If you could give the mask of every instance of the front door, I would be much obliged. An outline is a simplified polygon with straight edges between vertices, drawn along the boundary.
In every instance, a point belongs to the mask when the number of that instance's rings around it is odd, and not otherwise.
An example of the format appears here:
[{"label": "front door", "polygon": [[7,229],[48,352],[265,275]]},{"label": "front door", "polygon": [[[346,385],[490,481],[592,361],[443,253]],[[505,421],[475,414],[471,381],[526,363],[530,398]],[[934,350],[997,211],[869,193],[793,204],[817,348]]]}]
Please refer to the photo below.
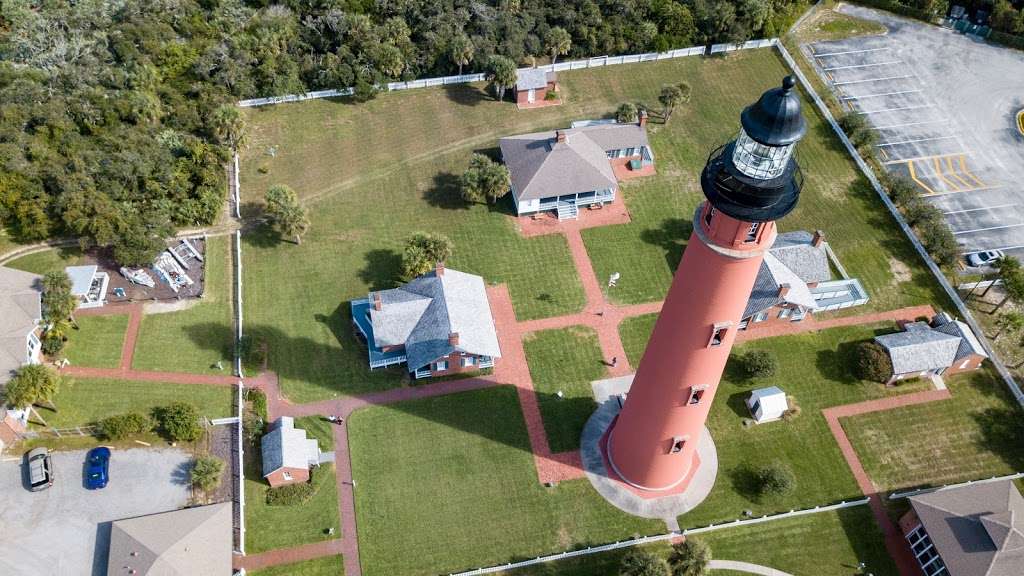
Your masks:
[{"label": "front door", "polygon": [[536,98],[536,89],[529,89],[528,94],[528,103],[534,103]]}]

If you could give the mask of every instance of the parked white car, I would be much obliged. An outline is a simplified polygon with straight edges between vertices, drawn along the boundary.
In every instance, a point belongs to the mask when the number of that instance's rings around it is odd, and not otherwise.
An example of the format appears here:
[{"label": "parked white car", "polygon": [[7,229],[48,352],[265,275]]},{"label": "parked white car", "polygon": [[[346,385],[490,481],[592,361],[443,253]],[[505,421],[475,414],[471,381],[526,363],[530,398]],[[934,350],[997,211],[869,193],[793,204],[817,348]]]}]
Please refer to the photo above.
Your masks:
[{"label": "parked white car", "polygon": [[967,256],[968,264],[975,267],[990,265],[996,261],[1004,257],[1006,255],[1000,250],[988,250],[972,253]]}]

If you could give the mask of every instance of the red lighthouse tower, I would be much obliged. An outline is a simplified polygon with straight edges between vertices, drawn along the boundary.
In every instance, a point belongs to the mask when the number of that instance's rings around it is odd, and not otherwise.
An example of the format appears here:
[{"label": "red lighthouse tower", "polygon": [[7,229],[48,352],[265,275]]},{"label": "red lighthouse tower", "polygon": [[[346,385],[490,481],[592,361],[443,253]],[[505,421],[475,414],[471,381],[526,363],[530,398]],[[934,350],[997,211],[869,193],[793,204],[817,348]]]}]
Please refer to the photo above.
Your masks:
[{"label": "red lighthouse tower", "polygon": [[693,216],[693,231],[622,410],[607,433],[605,451],[608,462],[617,476],[646,498],[684,491],[700,464],[697,445],[765,252],[770,248],[776,236],[775,222],[796,207],[803,180],[792,151],[807,130],[793,76],[786,77],[781,87],[767,91],[741,114],[742,128],[736,140],[712,152],[700,179],[706,199]]}]

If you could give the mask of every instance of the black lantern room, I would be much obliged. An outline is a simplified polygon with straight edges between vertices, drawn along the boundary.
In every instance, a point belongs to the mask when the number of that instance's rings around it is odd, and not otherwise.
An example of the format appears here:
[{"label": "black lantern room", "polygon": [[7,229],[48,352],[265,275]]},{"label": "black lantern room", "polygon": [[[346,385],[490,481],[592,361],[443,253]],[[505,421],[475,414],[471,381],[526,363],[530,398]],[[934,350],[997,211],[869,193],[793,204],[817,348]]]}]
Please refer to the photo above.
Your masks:
[{"label": "black lantern room", "polygon": [[795,144],[806,134],[806,124],[801,112],[800,96],[794,91],[795,79],[787,75],[780,87],[765,92],[757,102],[742,111],[740,133],[734,141],[712,152],[701,176],[702,189],[711,204],[719,211],[731,217],[748,222],[763,222],[776,220],[788,214],[796,205],[803,182],[799,167],[793,155]]}]

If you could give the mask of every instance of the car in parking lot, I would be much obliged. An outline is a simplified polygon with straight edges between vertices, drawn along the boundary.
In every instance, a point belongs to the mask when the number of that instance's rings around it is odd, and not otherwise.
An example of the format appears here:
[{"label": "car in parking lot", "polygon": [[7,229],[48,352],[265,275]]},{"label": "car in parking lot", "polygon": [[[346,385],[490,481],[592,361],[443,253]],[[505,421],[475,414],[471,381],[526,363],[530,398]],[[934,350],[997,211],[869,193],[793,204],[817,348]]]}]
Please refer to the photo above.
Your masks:
[{"label": "car in parking lot", "polygon": [[972,266],[978,267],[982,266],[991,265],[1006,255],[1000,250],[987,250],[968,254],[967,259],[968,263]]},{"label": "car in parking lot", "polygon": [[101,489],[106,487],[109,480],[109,462],[111,453],[109,448],[105,447],[97,447],[89,451],[86,458],[85,481],[87,489]]},{"label": "car in parking lot", "polygon": [[26,456],[29,480],[29,489],[34,492],[41,491],[50,488],[53,484],[53,467],[51,457],[47,448],[41,447],[29,451]]}]

